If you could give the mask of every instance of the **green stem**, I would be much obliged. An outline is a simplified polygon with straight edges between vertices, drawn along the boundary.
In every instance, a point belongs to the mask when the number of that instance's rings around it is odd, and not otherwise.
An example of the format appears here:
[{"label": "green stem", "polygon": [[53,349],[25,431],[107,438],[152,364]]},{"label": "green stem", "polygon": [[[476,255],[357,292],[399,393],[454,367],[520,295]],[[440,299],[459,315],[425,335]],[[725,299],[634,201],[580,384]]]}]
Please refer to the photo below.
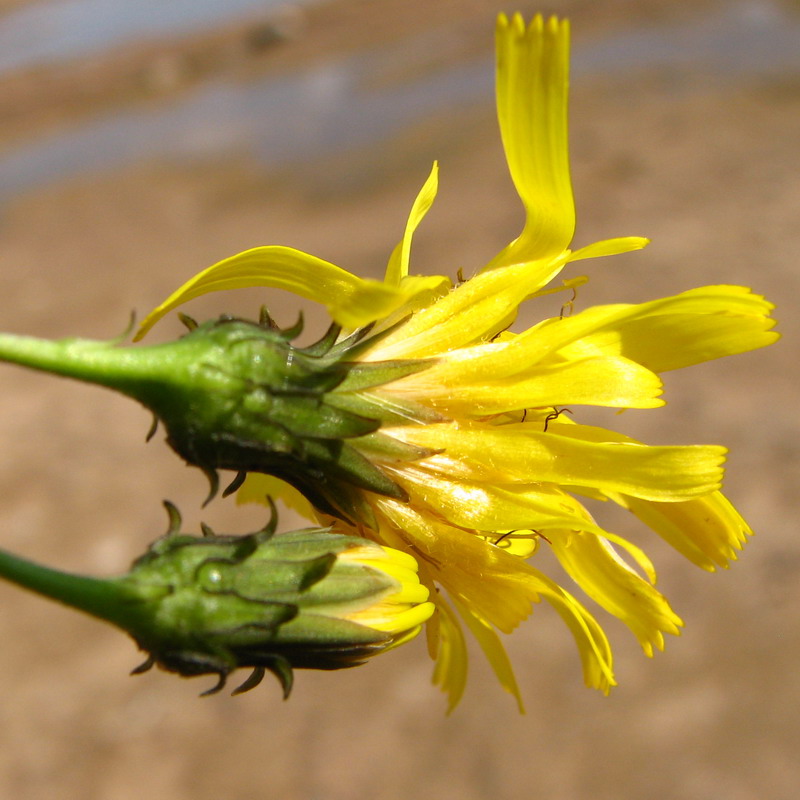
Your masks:
[{"label": "green stem", "polygon": [[140,588],[133,585],[124,578],[100,579],[63,572],[41,565],[0,549],[0,577],[41,595],[109,622],[125,630],[135,629],[145,597]]},{"label": "green stem", "polygon": [[153,359],[153,348],[117,348],[114,343],[74,338],[52,341],[26,336],[0,333],[0,360],[110,388],[135,396],[141,394],[141,383],[156,380],[168,366],[163,358]]}]

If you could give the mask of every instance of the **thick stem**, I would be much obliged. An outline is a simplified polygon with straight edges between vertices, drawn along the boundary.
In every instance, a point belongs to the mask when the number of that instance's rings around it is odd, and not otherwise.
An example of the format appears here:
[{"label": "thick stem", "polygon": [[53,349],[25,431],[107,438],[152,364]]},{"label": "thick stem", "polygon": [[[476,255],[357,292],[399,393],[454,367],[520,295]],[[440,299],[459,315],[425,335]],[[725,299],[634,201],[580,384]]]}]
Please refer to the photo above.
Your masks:
[{"label": "thick stem", "polygon": [[135,587],[123,578],[100,579],[63,572],[41,565],[0,549],[0,577],[48,598],[109,622],[127,631],[136,629],[142,607],[147,599],[139,587]]},{"label": "thick stem", "polygon": [[118,348],[112,343],[74,338],[52,341],[31,337],[0,333],[0,360],[59,375],[111,388],[136,397],[140,394],[142,384],[156,380],[170,370],[163,353],[159,358],[154,358],[153,348]]}]

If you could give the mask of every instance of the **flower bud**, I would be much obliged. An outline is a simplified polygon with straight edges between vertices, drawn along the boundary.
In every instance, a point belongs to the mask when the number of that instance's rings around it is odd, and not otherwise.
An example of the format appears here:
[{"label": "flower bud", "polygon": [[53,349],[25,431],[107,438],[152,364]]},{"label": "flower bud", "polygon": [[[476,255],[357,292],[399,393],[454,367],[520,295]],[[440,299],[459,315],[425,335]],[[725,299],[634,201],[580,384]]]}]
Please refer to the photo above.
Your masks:
[{"label": "flower bud", "polygon": [[336,669],[358,665],[368,658],[413,638],[433,611],[427,588],[419,583],[413,557],[360,538],[334,534],[317,528],[274,535],[274,520],[262,531],[244,536],[215,535],[206,526],[202,537],[179,533],[180,516],[170,504],[171,530],[148,549],[122,578],[100,579],[71,575],[43,567],[0,551],[0,576],[110,622],[127,631],[149,656],[133,673],[142,672],[154,665],[184,676],[216,674],[219,682],[204,695],[222,690],[230,673],[240,667],[252,667],[253,673],[234,693],[255,687],[268,669],[278,677],[287,697],[292,686],[292,668]]}]

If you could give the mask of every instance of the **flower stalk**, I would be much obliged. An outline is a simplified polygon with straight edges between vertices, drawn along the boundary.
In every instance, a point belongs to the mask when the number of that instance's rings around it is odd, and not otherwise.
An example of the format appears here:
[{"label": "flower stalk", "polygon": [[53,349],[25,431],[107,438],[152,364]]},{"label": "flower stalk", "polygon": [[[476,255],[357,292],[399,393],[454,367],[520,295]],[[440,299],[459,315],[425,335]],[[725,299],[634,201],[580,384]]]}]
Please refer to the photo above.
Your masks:
[{"label": "flower stalk", "polygon": [[[140,589],[120,578],[102,579],[69,573],[45,566],[0,549],[0,576],[6,580],[43,596],[125,629],[135,629],[139,624],[137,613],[143,598]],[[157,588],[153,590],[154,600],[164,592]]]}]

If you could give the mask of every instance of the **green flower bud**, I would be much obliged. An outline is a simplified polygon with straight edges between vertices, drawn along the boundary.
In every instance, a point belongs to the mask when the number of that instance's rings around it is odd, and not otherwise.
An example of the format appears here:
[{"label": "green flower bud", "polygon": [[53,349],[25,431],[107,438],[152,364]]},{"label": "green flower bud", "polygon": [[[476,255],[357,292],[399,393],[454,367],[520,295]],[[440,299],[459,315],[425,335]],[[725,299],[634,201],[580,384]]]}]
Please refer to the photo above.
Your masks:
[{"label": "green flower bud", "polygon": [[132,672],[140,674],[154,665],[183,676],[216,674],[219,682],[205,694],[221,691],[230,673],[240,667],[252,667],[253,673],[233,694],[256,687],[267,669],[279,678],[287,698],[292,686],[292,668],[333,669],[355,666],[414,637],[434,610],[426,588],[419,582],[413,557],[361,538],[338,535],[316,528],[274,535],[275,515],[265,530],[245,536],[216,535],[204,525],[202,537],[179,533],[180,517],[175,507],[167,504],[171,519],[170,531],[136,560],[127,574],[117,578],[101,579],[73,575],[43,567],[0,550],[0,576],[112,623],[129,633],[149,658]]},{"label": "green flower bud", "polygon": [[237,489],[247,472],[260,472],[277,476],[299,489],[319,511],[344,518],[368,520],[371,513],[361,496],[362,489],[398,499],[407,499],[404,490],[374,463],[373,455],[385,461],[414,461],[433,451],[397,441],[378,430],[382,425],[412,419],[429,422],[439,420],[437,413],[396,399],[383,398],[378,387],[428,367],[432,361],[412,360],[360,363],[355,360],[364,348],[375,344],[365,328],[336,343],[340,328],[333,326],[322,339],[310,347],[300,348],[290,342],[302,330],[302,323],[281,331],[263,311],[260,323],[225,317],[198,326],[184,316],[190,332],[174,342],[145,347],[116,347],[118,343],[71,339],[53,342],[5,334],[0,335],[0,359],[112,388],[142,402],[166,428],[168,444],[190,464],[201,468],[211,478],[211,499],[218,489],[217,469],[229,469],[239,473],[225,494]]}]

